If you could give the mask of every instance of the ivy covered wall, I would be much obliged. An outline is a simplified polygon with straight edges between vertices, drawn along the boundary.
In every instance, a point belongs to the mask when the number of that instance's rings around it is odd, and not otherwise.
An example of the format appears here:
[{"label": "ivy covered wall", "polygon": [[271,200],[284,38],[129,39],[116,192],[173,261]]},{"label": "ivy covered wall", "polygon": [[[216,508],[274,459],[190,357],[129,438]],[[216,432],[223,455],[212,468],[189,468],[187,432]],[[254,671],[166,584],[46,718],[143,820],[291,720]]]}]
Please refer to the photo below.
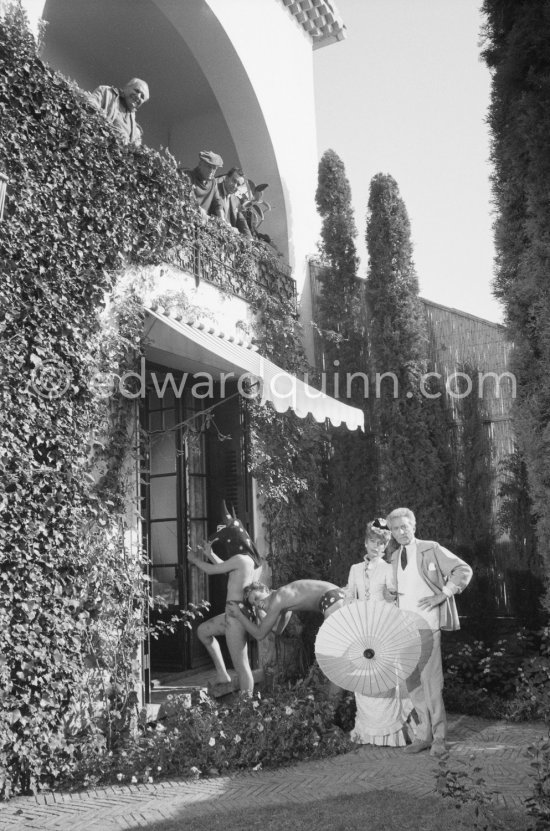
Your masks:
[{"label": "ivy covered wall", "polygon": [[[138,446],[133,407],[120,397],[101,398],[89,381],[97,369],[115,377],[132,368],[142,352],[142,305],[137,286],[113,294],[122,273],[174,259],[174,252],[201,222],[189,198],[189,186],[171,155],[121,145],[107,123],[87,105],[80,90],[43,64],[16,5],[0,24],[0,168],[9,176],[9,191],[0,238],[0,359],[2,363],[0,477],[0,796],[54,785],[61,777],[66,781],[85,744],[105,751],[127,728],[135,704],[136,652],[143,633],[143,608],[148,596],[139,554],[127,547],[125,460]],[[318,474],[306,451],[321,440],[319,426],[265,409],[252,414],[252,452],[270,527],[281,534],[278,557],[301,548],[302,528],[293,505],[307,514],[316,492],[307,490]],[[249,298],[257,317],[262,352],[290,369],[303,360],[293,297],[282,299],[255,284]],[[235,235],[214,221],[217,244],[236,252],[242,273],[253,273],[260,261],[278,260],[264,248],[236,240]],[[100,314],[107,296],[115,297],[107,329]]]}]

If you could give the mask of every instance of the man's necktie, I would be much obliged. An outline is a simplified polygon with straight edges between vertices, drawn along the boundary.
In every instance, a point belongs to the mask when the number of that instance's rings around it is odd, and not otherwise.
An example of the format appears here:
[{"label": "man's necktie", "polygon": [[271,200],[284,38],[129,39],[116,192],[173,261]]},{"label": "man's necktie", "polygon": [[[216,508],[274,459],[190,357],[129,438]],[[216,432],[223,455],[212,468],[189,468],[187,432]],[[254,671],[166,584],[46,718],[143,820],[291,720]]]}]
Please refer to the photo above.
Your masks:
[{"label": "man's necktie", "polygon": [[406,548],[403,544],[401,551],[400,559],[401,563],[401,566],[403,570],[407,567],[407,553]]}]

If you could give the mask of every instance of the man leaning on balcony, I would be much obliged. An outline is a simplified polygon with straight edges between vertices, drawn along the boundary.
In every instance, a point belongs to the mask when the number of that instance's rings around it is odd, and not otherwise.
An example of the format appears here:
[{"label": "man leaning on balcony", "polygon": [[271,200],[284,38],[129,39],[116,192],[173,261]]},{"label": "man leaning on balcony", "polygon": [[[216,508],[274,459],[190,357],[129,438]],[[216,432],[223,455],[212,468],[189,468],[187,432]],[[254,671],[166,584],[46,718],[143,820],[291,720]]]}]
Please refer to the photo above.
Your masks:
[{"label": "man leaning on balcony", "polygon": [[88,94],[88,98],[94,107],[99,110],[107,121],[112,124],[122,141],[126,144],[140,145],[142,140],[142,130],[136,121],[135,113],[149,98],[149,87],[142,79],[132,78],[121,90],[111,86],[99,86],[92,93]]},{"label": "man leaning on balcony", "polygon": [[193,169],[185,171],[192,184],[196,201],[204,215],[212,215],[225,220],[225,214],[223,202],[219,193],[215,176],[217,169],[223,166],[223,159],[213,151],[200,151],[199,156],[199,164]]}]

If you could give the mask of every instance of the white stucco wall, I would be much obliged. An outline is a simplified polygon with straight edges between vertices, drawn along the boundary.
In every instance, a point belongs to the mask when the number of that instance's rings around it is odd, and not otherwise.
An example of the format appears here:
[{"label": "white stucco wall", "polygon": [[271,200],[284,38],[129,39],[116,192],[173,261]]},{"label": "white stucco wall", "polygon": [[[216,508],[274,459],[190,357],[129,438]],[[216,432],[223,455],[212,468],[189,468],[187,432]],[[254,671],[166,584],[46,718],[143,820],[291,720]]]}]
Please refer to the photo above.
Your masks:
[{"label": "white stucco wall", "polygon": [[[289,228],[289,256],[301,295],[306,271],[306,257],[314,252],[319,225],[314,202],[317,179],[316,125],[315,119],[312,44],[309,37],[278,0],[207,0],[209,6],[220,22],[236,50],[253,87],[267,125],[282,180]],[[228,78],[227,100],[238,97],[238,90],[232,89]]]}]

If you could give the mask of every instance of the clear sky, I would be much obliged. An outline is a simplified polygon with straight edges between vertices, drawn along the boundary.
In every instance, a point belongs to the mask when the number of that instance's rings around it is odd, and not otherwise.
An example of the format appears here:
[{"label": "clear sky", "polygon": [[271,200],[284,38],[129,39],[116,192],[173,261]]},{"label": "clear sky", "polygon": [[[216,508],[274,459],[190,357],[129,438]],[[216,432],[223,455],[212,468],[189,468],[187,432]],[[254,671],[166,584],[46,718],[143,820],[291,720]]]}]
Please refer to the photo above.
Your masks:
[{"label": "clear sky", "polygon": [[493,245],[488,130],[486,122],[491,76],[479,57],[482,19],[479,9],[481,0],[335,0],[347,28],[347,39],[314,52],[319,156],[330,147],[343,159],[352,191],[358,234],[358,251],[361,257],[361,275],[366,277],[367,259],[364,238],[370,179],[378,172],[389,173],[396,179],[409,213],[421,296],[499,323],[502,319],[501,306],[491,293],[494,250]]}]

